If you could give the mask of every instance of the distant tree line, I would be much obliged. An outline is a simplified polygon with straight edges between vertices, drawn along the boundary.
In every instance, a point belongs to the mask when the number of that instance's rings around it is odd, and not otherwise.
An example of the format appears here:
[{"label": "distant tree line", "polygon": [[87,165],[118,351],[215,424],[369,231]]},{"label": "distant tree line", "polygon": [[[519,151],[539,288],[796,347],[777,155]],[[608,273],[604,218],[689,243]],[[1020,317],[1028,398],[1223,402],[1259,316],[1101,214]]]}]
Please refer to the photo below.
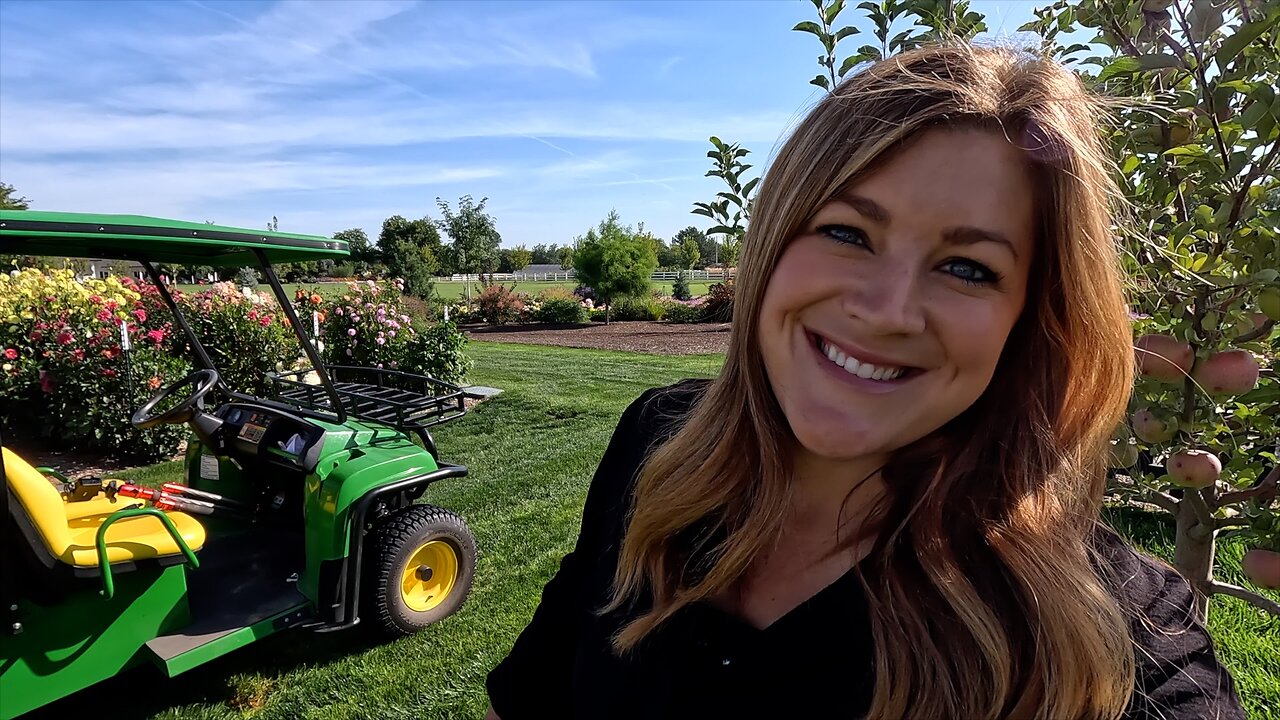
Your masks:
[{"label": "distant tree line", "polygon": [[[581,244],[592,236],[625,228],[625,236],[649,248],[655,261],[654,267],[669,270],[703,268],[726,259],[724,249],[715,239],[693,226],[683,228],[669,242],[646,231],[642,222],[634,230],[618,223],[616,212],[604,224],[569,244],[543,243],[503,248],[494,217],[486,211],[487,197],[477,201],[465,194],[455,205],[436,197],[439,218],[427,216],[412,220],[398,214],[385,219],[375,243],[363,229],[353,228],[334,233],[334,239],[347,241],[351,255],[349,262],[321,261],[277,264],[276,272],[285,282],[313,282],[322,277],[403,277],[407,293],[428,298],[432,292],[432,278],[460,274],[514,273],[532,265],[552,265],[564,269],[574,268]],[[232,279],[235,273],[204,265],[160,265],[160,272],[178,281],[198,282],[208,279]],[[13,186],[0,182],[0,209],[29,209],[30,200],[17,194]],[[36,261],[15,256],[0,256],[2,263]],[[268,230],[279,230],[280,221],[274,214],[266,224]],[[87,263],[71,261],[69,266],[87,273]]]}]

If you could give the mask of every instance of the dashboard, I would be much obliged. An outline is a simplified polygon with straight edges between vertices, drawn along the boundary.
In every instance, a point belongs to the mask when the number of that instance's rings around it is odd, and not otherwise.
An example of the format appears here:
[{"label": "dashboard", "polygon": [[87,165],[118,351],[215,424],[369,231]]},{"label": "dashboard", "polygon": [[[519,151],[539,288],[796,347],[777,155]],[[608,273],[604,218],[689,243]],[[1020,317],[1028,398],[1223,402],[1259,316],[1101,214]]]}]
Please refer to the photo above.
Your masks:
[{"label": "dashboard", "polygon": [[309,472],[315,468],[322,445],[324,430],[302,418],[277,410],[246,403],[229,403],[219,407],[215,413],[223,422],[221,434],[227,455],[244,459],[252,459]]}]

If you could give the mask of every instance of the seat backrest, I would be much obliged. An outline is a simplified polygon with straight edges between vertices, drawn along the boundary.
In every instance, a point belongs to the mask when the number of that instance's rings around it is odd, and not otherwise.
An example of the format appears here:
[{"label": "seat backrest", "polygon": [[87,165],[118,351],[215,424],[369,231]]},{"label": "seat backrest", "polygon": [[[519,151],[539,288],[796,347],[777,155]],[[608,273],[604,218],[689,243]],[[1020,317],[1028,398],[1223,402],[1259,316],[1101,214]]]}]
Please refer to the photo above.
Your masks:
[{"label": "seat backrest", "polygon": [[57,557],[70,542],[70,530],[67,522],[63,498],[46,477],[23,459],[5,447],[0,449],[3,454],[5,476],[9,490],[17,499],[50,553]]}]

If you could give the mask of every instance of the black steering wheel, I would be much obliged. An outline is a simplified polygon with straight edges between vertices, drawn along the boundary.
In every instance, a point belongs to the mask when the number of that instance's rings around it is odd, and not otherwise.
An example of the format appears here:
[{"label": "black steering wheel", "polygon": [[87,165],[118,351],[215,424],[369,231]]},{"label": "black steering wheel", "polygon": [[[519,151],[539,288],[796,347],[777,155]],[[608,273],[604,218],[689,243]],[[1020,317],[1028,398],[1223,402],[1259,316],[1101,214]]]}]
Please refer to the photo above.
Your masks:
[{"label": "black steering wheel", "polygon": [[[156,394],[134,413],[131,420],[132,425],[141,430],[164,424],[182,424],[190,421],[197,411],[204,411],[203,397],[219,383],[219,374],[213,369],[202,369],[195,371]],[[172,408],[158,415],[151,414],[158,404],[176,394],[178,390],[189,385],[196,385],[188,397]]]}]

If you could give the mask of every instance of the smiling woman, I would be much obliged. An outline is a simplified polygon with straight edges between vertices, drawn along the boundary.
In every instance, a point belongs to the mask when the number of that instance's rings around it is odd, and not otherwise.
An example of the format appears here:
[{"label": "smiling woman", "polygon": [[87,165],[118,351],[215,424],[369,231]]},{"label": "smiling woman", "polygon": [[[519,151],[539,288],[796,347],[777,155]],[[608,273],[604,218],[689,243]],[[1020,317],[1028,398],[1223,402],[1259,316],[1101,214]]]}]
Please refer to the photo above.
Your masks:
[{"label": "smiling woman", "polygon": [[1107,438],[1124,409],[1133,374],[1133,351],[1111,229],[1109,164],[1093,122],[1098,109],[1073,75],[1050,61],[1008,50],[946,44],[909,51],[853,75],[815,108],[783,147],[764,178],[742,259],[730,352],[718,378],[649,391],[625,413],[592,483],[579,537],[510,655],[488,676],[492,715],[511,720],[529,717],[1242,718],[1231,679],[1217,662],[1205,629],[1191,619],[1191,588],[1172,570],[1128,548],[1099,522]]}]

